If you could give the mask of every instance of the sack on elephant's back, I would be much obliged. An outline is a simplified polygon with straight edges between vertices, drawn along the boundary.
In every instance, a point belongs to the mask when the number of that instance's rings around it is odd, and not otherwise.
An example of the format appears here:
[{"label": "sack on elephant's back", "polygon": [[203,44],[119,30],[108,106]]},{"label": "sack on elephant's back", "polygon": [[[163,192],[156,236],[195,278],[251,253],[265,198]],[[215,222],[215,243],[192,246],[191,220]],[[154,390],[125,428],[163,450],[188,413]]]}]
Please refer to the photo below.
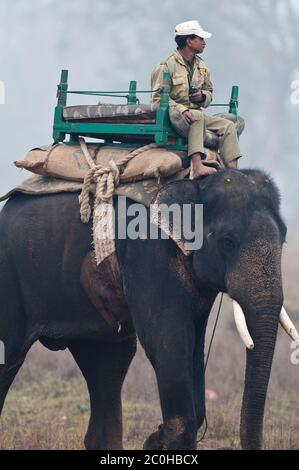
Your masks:
[{"label": "sack on elephant's back", "polygon": [[[80,146],[75,146],[60,144],[55,144],[36,148],[29,151],[24,160],[16,161],[13,163],[19,168],[23,168],[40,175],[74,181],[82,182],[88,171],[89,167],[85,157],[82,152]],[[120,178],[123,183],[142,180],[159,176],[164,177],[173,175],[182,169],[182,160],[179,155],[162,148],[154,148],[145,151],[136,156],[128,162]],[[104,146],[99,149],[96,145],[88,145],[89,152],[95,164],[107,165],[112,160],[116,162],[131,152],[135,148],[119,148]]]}]

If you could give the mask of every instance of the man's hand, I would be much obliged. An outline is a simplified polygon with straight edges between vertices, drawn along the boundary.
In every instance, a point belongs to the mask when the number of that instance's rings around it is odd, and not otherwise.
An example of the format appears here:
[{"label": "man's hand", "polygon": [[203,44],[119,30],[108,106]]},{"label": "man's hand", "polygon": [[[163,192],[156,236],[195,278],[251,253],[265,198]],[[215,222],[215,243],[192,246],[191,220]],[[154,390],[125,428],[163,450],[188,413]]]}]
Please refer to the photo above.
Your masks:
[{"label": "man's hand", "polygon": [[204,100],[204,96],[202,92],[201,91],[197,91],[196,93],[189,94],[189,98],[191,102],[195,103],[199,103],[203,101]]},{"label": "man's hand", "polygon": [[187,110],[182,113],[188,124],[190,125],[195,121],[193,117],[191,112],[188,110]]}]

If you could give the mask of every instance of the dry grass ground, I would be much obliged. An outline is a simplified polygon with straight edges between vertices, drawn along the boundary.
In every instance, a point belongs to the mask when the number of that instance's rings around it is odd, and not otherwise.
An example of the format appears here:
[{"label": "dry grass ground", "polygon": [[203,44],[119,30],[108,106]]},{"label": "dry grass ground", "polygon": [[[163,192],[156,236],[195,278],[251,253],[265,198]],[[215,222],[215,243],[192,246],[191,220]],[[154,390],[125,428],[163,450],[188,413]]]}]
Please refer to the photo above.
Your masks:
[{"label": "dry grass ground", "polygon": [[[89,405],[87,389],[78,369],[68,352],[53,353],[36,344],[30,352],[8,395],[0,423],[0,449],[82,449],[84,436],[89,416]],[[209,426],[205,439],[199,444],[199,449],[239,448],[238,428],[243,384],[245,352],[232,321],[231,308],[229,302],[225,300],[213,345],[208,367],[206,386],[210,390],[207,402],[207,414]],[[292,365],[290,359],[291,352],[289,339],[283,332],[279,331],[266,408],[264,436],[264,445],[266,449],[299,449],[299,365]],[[145,437],[154,430],[161,421],[159,402],[153,372],[140,347],[130,369],[123,389],[124,444],[126,449],[141,449]],[[297,252],[290,248],[291,242],[285,253],[285,281],[286,303],[299,329],[299,313],[296,312],[299,298],[297,287],[298,281]],[[207,344],[214,321],[216,307],[210,317]]]}]

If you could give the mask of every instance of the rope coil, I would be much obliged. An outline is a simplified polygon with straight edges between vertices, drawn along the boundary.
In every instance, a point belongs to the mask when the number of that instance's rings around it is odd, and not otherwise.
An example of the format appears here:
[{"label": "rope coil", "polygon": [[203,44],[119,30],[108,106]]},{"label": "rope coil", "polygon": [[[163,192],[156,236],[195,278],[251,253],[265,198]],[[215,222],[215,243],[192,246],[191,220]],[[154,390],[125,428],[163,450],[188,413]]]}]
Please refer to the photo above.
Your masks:
[{"label": "rope coil", "polygon": [[90,192],[93,184],[96,184],[95,201],[95,207],[102,202],[112,204],[112,199],[114,192],[120,181],[121,174],[123,173],[128,162],[136,156],[150,149],[159,147],[157,143],[152,143],[139,148],[135,149],[127,155],[116,162],[112,160],[109,161],[108,165],[96,164],[91,155],[83,137],[79,137],[79,141],[82,152],[90,168],[85,176],[81,193],[79,197],[81,222],[88,223],[91,217]]}]

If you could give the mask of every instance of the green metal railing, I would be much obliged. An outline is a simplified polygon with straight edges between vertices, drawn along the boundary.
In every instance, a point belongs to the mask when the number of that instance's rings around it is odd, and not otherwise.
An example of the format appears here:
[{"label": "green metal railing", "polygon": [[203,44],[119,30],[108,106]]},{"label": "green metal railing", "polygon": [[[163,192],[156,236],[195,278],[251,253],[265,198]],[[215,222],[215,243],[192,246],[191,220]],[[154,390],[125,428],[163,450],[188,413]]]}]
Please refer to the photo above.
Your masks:
[{"label": "green metal railing", "polygon": [[[116,140],[120,141],[118,145],[122,146],[127,145],[126,140],[130,139],[139,138],[138,142],[140,146],[140,137],[144,136],[144,141],[153,141],[170,149],[183,150],[187,150],[187,144],[186,140],[177,134],[171,125],[169,118],[169,98],[170,88],[169,84],[170,74],[165,71],[163,75],[163,83],[160,89],[154,90],[137,90],[137,82],[131,80],[128,91],[90,91],[68,90],[68,70],[62,70],[60,82],[57,89],[57,104],[55,108],[53,132],[53,138],[55,142],[64,142],[66,135],[69,135],[69,141],[64,143],[73,143],[77,141],[79,136],[87,136],[102,139],[109,141]],[[127,105],[135,105],[140,103],[136,93],[152,93],[156,91],[160,93],[160,99],[156,114],[155,123],[138,124],[134,123],[126,123],[78,122],[71,122],[63,118],[63,109],[67,103],[67,94],[73,94],[95,96],[106,96],[110,97],[127,98]],[[238,102],[238,86],[233,86],[229,103],[221,104],[214,104],[214,106],[225,106],[229,108],[229,112],[237,116]]]}]

